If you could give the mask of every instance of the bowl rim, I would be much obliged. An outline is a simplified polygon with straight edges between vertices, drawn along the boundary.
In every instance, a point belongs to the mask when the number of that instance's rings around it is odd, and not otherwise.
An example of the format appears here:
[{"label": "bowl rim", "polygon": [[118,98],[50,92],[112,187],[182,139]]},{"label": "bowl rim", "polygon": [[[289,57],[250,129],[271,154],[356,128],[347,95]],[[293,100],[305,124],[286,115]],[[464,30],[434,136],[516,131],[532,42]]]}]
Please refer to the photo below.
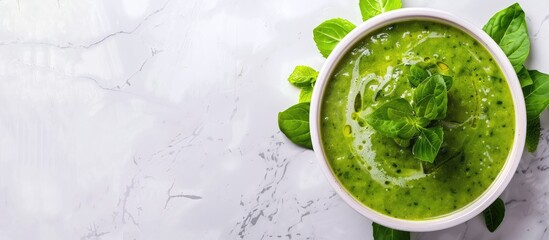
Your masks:
[{"label": "bowl rim", "polygon": [[[310,129],[312,142],[316,157],[320,162],[320,166],[329,183],[343,200],[355,210],[376,223],[395,229],[407,231],[435,231],[455,226],[469,220],[479,214],[491,204],[500,195],[510,182],[518,166],[524,149],[526,130],[526,109],[522,90],[515,71],[508,58],[495,41],[481,29],[465,20],[450,13],[438,10],[423,8],[405,8],[387,12],[372,18],[360,24],[342,39],[329,56],[320,71],[312,95],[310,113]],[[344,55],[351,50],[353,46],[369,34],[387,25],[408,20],[423,20],[437,22],[455,27],[465,32],[482,44],[492,56],[501,69],[507,81],[514,104],[515,116],[515,132],[513,146],[499,174],[491,184],[479,197],[460,209],[437,218],[422,220],[412,220],[400,219],[379,213],[357,200],[342,186],[329,165],[320,140],[320,121],[321,99],[333,72]]]}]

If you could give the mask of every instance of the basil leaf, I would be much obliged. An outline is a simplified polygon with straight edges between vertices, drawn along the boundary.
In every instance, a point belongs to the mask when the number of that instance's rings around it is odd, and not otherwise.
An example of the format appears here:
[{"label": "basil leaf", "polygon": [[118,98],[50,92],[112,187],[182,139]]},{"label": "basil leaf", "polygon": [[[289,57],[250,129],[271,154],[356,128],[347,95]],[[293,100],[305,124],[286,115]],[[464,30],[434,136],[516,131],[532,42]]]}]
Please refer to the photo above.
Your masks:
[{"label": "basil leaf", "polygon": [[500,11],[493,16],[483,28],[484,31],[488,33],[502,49],[508,57],[516,72],[519,72],[529,54],[530,48],[530,42],[525,18],[525,14],[519,4],[515,3],[507,8]]},{"label": "basil leaf", "polygon": [[412,65],[410,68],[410,75],[408,78],[408,79],[410,83],[413,87],[417,87],[422,81],[429,77],[429,73],[424,69],[416,65]]},{"label": "basil leaf", "polygon": [[426,118],[432,120],[444,119],[446,116],[448,100],[446,84],[442,76],[438,74],[435,74],[419,84],[413,96],[414,104],[414,109],[416,112],[417,116]]},{"label": "basil leaf", "polygon": [[372,224],[374,240],[409,240],[410,238],[410,233],[389,228],[378,224],[374,222]]},{"label": "basil leaf", "polygon": [[524,66],[518,73],[517,71],[517,76],[519,81],[522,88],[529,86],[533,84],[533,81],[529,74],[527,69]]},{"label": "basil leaf", "polygon": [[318,49],[322,55],[326,58],[340,41],[352,30],[357,26],[347,20],[340,18],[335,18],[333,19],[327,20],[322,23],[313,30],[313,37]]},{"label": "basil leaf", "polygon": [[393,138],[394,142],[398,145],[403,148],[406,148],[410,146],[411,142],[411,140],[409,139]]},{"label": "basil leaf", "polygon": [[305,87],[307,88],[302,88],[300,92],[299,99],[299,103],[306,102],[310,102],[312,97],[313,87]]},{"label": "basil leaf", "polygon": [[362,15],[362,19],[365,21],[375,16],[388,11],[401,8],[402,4],[401,0],[360,0],[359,3],[360,10]]},{"label": "basil leaf", "polygon": [[527,114],[527,119],[532,120],[530,119],[538,118],[543,111],[549,106],[549,75],[540,72],[535,70],[531,70],[528,74],[532,77],[533,84],[522,89],[525,97],[526,108]]},{"label": "basil leaf", "polygon": [[296,66],[292,73],[290,75],[288,79],[289,82],[295,86],[302,88],[303,87],[309,87],[313,85],[318,75],[318,72],[312,68],[307,66],[305,66],[299,65],[301,66]]},{"label": "basil leaf", "polygon": [[369,125],[377,131],[386,136],[396,138],[409,139],[413,137],[417,134],[417,129],[414,123],[413,112],[411,105],[404,99],[400,98],[399,99],[395,99],[385,103],[369,115],[366,120]]},{"label": "basil leaf", "polygon": [[485,221],[487,227],[490,232],[494,232],[499,226],[502,222],[505,215],[505,205],[503,201],[499,197],[495,202],[490,205],[487,209],[483,211],[483,213]]},{"label": "basil leaf", "polygon": [[443,137],[444,133],[441,125],[433,128],[420,128],[418,137],[412,149],[414,157],[420,160],[428,162],[433,163],[438,153],[440,148],[443,141]]},{"label": "basil leaf", "polygon": [[540,127],[540,120],[537,116],[536,118],[528,120],[527,123],[526,142],[527,148],[529,152],[535,152],[539,144],[541,128]]},{"label": "basil leaf", "polygon": [[442,75],[442,77],[445,83],[447,91],[450,91],[448,90],[452,87],[453,83],[453,78],[450,76],[448,76]]},{"label": "basil leaf", "polygon": [[294,143],[300,146],[312,149],[312,145],[310,133],[309,121],[309,117],[310,103],[299,103],[292,106],[286,110],[278,114],[278,124],[281,131]]},{"label": "basil leaf", "polygon": [[423,128],[428,126],[431,122],[431,120],[424,118],[421,117],[419,118],[416,117],[415,121],[415,125],[420,127],[424,127]]}]

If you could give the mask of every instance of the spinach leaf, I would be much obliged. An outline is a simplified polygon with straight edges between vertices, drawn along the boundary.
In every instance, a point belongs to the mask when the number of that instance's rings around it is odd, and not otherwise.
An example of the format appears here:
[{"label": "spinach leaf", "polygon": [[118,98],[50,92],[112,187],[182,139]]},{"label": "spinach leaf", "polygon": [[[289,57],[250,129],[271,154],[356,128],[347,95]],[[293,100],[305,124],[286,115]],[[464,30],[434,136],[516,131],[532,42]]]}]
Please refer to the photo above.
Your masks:
[{"label": "spinach leaf", "polygon": [[429,73],[424,69],[416,65],[412,65],[410,68],[410,74],[408,78],[408,79],[410,83],[413,87],[417,87],[422,81],[429,77]]},{"label": "spinach leaf", "polygon": [[517,76],[519,81],[522,88],[529,86],[533,84],[533,81],[529,74],[527,69],[524,66],[518,73],[517,71]]},{"label": "spinach leaf", "polygon": [[540,129],[540,120],[537,116],[536,118],[527,120],[527,124],[526,141],[527,148],[529,152],[535,152],[539,144],[541,127]]},{"label": "spinach leaf", "polygon": [[357,26],[347,20],[340,18],[333,18],[325,21],[318,26],[313,30],[313,37],[318,49],[323,56],[327,58],[331,52],[342,39],[352,30]]},{"label": "spinach leaf", "polygon": [[444,119],[446,116],[448,100],[446,84],[442,76],[438,74],[435,74],[419,84],[413,96],[414,105],[414,109],[418,116],[426,118],[430,120],[435,120]]},{"label": "spinach leaf", "polygon": [[417,134],[417,128],[416,126],[412,108],[408,102],[404,99],[400,98],[399,99],[395,99],[385,103],[369,115],[366,120],[369,125],[377,131],[386,136],[396,138],[409,139],[413,137]]},{"label": "spinach leaf", "polygon": [[388,11],[398,9],[402,7],[402,3],[401,0],[360,0],[359,5],[363,20],[365,21],[375,16]]},{"label": "spinach leaf", "polygon": [[549,75],[541,72],[535,70],[529,71],[533,84],[522,89],[525,97],[526,108],[527,112],[527,119],[531,120],[539,117],[542,112],[549,106]]},{"label": "spinach leaf", "polygon": [[289,82],[295,86],[302,88],[305,87],[309,87],[313,85],[318,75],[318,72],[312,68],[307,66],[305,66],[299,65],[301,66],[296,66],[292,73],[290,75],[288,79]]},{"label": "spinach leaf", "polygon": [[310,103],[299,103],[292,106],[286,110],[278,114],[278,124],[281,131],[294,143],[300,146],[307,148],[312,149],[312,145],[310,133],[309,122],[309,117]]},{"label": "spinach leaf", "polygon": [[374,240],[409,240],[410,238],[410,233],[389,228],[378,224],[374,222],[372,224]]},{"label": "spinach leaf", "polygon": [[418,137],[412,149],[414,157],[418,159],[426,162],[433,163],[438,153],[443,141],[443,137],[444,133],[441,126],[430,128],[420,128]]},{"label": "spinach leaf", "polygon": [[313,89],[313,87],[306,87],[301,89],[299,97],[299,103],[306,102],[310,102],[311,100]]},{"label": "spinach leaf", "polygon": [[502,49],[508,57],[516,72],[519,72],[529,54],[530,48],[530,39],[529,41],[527,26],[525,18],[525,14],[519,4],[516,3],[500,11],[493,16],[483,28],[484,31],[488,33]]},{"label": "spinach leaf", "polygon": [[499,197],[495,202],[490,205],[487,209],[483,211],[483,213],[485,221],[487,227],[490,232],[494,232],[499,226],[502,222],[505,215],[505,205],[503,201]]}]

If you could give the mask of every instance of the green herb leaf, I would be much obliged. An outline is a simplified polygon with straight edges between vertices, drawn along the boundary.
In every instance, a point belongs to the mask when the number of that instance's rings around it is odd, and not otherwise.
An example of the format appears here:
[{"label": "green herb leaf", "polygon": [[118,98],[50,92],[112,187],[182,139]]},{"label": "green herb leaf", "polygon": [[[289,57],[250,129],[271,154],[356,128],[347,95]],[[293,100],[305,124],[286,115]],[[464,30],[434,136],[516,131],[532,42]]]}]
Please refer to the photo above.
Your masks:
[{"label": "green herb leaf", "polygon": [[360,0],[359,5],[363,20],[365,21],[375,16],[388,11],[398,9],[402,7],[402,3],[401,0]]},{"label": "green herb leaf", "polygon": [[300,92],[299,99],[299,103],[306,102],[310,102],[312,97],[313,87],[305,87],[307,88],[302,88]]},{"label": "green herb leaf", "polygon": [[518,73],[517,71],[517,76],[519,80],[520,84],[522,88],[529,86],[533,84],[533,81],[529,74],[527,69],[524,66]]},{"label": "green herb leaf", "polygon": [[423,128],[428,126],[431,122],[431,120],[424,118],[420,117],[416,117],[415,120],[415,125],[420,127],[424,127]]},{"label": "green herb leaf", "polygon": [[429,73],[424,69],[416,65],[412,65],[410,68],[410,74],[408,78],[408,79],[410,83],[413,87],[417,87],[422,81],[429,77]]},{"label": "green herb leaf", "polygon": [[297,87],[303,88],[304,87],[311,87],[314,83],[315,82],[318,75],[318,72],[312,68],[307,66],[305,66],[299,65],[301,66],[296,66],[292,73],[290,75],[288,79],[288,81],[292,84]]},{"label": "green herb leaf", "polygon": [[499,45],[508,57],[516,72],[519,72],[529,54],[530,48],[530,42],[525,18],[525,14],[519,4],[515,3],[507,8],[500,11],[493,16],[483,28],[483,30],[489,34]]},{"label": "green herb leaf", "polygon": [[526,108],[527,112],[527,119],[532,120],[530,119],[538,118],[543,111],[549,106],[549,75],[540,72],[532,69],[529,73],[533,82],[533,84],[522,89],[525,97]]},{"label": "green herb leaf", "polygon": [[428,162],[433,163],[438,153],[443,141],[443,137],[444,133],[441,125],[433,128],[420,128],[418,137],[413,147],[413,153],[414,157],[420,160]]},{"label": "green herb leaf", "polygon": [[535,152],[539,144],[541,128],[540,127],[540,120],[537,116],[536,118],[528,120],[527,123],[526,142],[527,148],[529,152]]},{"label": "green herb leaf", "polygon": [[374,222],[372,224],[374,240],[409,240],[410,238],[410,233],[389,228],[378,224]]},{"label": "green herb leaf", "polygon": [[405,139],[397,138],[393,138],[393,139],[397,145],[398,145],[403,148],[405,148],[409,147],[411,143],[411,139]]},{"label": "green herb leaf", "polygon": [[442,76],[438,74],[435,74],[419,84],[413,96],[414,104],[414,109],[416,112],[417,116],[423,117],[431,120],[435,120],[444,119],[446,116],[448,100],[446,84]]},{"label": "green herb leaf", "polygon": [[443,78],[446,86],[447,91],[449,91],[453,84],[453,78],[450,76],[448,76],[442,75]]},{"label": "green herb leaf", "polygon": [[417,134],[417,127],[415,126],[412,107],[410,105],[405,99],[399,98],[400,99],[395,99],[385,103],[369,115],[366,119],[367,123],[377,131],[386,136],[396,138],[409,139],[413,137]]},{"label": "green herb leaf", "polygon": [[323,22],[313,30],[313,34],[314,40],[321,54],[326,58],[328,57],[331,52],[342,39],[352,30],[357,26],[347,20],[340,18],[335,18]]},{"label": "green herb leaf", "polygon": [[299,103],[292,106],[286,110],[278,114],[278,124],[281,131],[294,143],[300,146],[312,149],[312,145],[310,133],[309,122],[309,117],[310,103]]},{"label": "green herb leaf", "polygon": [[485,221],[487,227],[490,232],[494,232],[499,226],[502,222],[504,218],[505,214],[505,205],[503,201],[499,197],[495,202],[490,205],[487,209],[483,211],[483,213]]}]

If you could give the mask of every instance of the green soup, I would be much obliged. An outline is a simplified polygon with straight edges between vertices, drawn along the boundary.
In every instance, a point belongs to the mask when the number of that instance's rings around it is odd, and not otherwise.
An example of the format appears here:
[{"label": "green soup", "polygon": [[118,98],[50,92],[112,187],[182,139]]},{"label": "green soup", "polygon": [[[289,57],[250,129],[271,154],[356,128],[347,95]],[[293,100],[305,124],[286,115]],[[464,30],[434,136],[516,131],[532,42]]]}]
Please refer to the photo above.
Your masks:
[{"label": "green soup", "polygon": [[[321,105],[321,140],[332,171],[348,192],[365,205],[383,214],[403,219],[429,219],[443,216],[464,207],[482,194],[495,179],[505,162],[512,146],[514,137],[514,110],[510,90],[498,65],[483,45],[464,32],[448,25],[424,21],[407,21],[390,25],[377,30],[367,36],[342,58],[326,88]],[[407,79],[407,72],[412,64],[417,64],[440,71],[445,71],[453,75],[453,84],[448,93],[448,117],[441,122],[444,130],[444,141],[434,164],[423,163],[414,158],[410,148],[402,147],[392,139],[381,135],[371,128],[364,119],[380,105],[392,99],[401,98],[411,101],[414,90]]]}]

